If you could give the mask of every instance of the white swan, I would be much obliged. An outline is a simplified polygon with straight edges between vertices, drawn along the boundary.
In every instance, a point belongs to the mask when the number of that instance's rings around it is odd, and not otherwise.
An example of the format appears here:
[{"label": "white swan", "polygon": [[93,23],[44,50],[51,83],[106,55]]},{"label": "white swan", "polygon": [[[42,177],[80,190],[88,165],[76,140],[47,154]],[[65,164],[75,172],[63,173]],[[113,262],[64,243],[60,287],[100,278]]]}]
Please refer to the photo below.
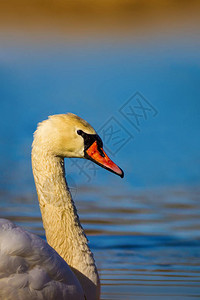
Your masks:
[{"label": "white swan", "polygon": [[32,151],[32,166],[42,217],[44,227],[48,244],[37,236],[28,232],[9,221],[4,219],[0,219],[0,300],[67,300],[95,300],[100,298],[100,283],[97,270],[93,256],[89,248],[87,239],[81,226],[74,203],[69,192],[65,178],[64,161],[64,157],[77,157],[90,159],[105,168],[123,177],[123,171],[111,161],[104,151],[102,141],[93,128],[84,120],[73,114],[52,115],[46,120],[39,124],[34,136]]}]

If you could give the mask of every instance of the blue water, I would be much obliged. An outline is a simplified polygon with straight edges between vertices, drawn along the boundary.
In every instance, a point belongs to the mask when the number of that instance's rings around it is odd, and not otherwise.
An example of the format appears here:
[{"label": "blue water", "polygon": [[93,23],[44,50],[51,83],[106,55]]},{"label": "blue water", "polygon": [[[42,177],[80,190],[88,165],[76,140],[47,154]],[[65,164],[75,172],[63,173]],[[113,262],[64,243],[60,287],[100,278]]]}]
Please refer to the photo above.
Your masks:
[{"label": "blue water", "polygon": [[[103,138],[105,148],[111,158],[126,172],[123,180],[115,175],[81,160],[66,160],[67,177],[84,227],[89,237],[102,279],[102,299],[181,299],[200,298],[200,206],[199,202],[200,164],[200,140],[199,136],[200,120],[200,91],[199,87],[200,63],[199,40],[193,36],[185,38],[155,38],[151,40],[118,42],[113,40],[82,42],[69,42],[51,41],[44,43],[35,43],[23,40],[15,41],[2,40],[0,48],[0,92],[1,98],[0,139],[0,217],[7,217],[43,237],[44,236],[31,169],[30,154],[33,133],[37,123],[51,114],[73,112],[82,117],[92,124]],[[141,110],[140,104],[144,105],[146,110]]]}]

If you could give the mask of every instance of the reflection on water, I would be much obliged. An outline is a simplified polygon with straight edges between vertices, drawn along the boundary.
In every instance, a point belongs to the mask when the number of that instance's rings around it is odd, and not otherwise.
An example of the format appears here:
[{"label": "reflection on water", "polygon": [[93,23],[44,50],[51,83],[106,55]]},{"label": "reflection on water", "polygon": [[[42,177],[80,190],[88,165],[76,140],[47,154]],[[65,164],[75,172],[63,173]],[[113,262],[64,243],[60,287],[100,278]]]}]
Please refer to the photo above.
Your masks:
[{"label": "reflection on water", "polygon": [[[199,238],[200,220],[200,204],[199,200],[200,192],[199,188],[184,188],[144,190],[129,191],[124,194],[117,192],[111,188],[105,190],[97,187],[90,190],[79,187],[75,198],[81,221],[87,233],[99,269],[102,286],[102,299],[188,299],[200,297],[200,242]],[[37,199],[32,196],[20,197],[15,197],[2,192],[0,196],[0,217],[5,217],[28,229],[44,238],[44,234]]]}]

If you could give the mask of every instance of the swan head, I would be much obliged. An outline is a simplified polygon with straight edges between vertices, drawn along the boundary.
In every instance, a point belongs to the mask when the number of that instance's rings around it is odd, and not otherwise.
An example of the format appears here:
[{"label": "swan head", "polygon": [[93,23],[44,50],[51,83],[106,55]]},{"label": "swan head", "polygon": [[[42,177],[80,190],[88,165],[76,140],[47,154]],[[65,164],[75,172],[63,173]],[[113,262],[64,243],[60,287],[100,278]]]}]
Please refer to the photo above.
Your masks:
[{"label": "swan head", "polygon": [[68,113],[69,114],[50,115],[48,119],[38,124],[37,130],[34,134],[33,148],[41,148],[45,152],[55,156],[66,157],[72,157],[89,159],[90,160],[104,168],[122,177],[124,176],[122,169],[117,166],[108,156],[103,149],[103,143],[101,139],[92,126],[87,122],[81,118],[74,114]]}]

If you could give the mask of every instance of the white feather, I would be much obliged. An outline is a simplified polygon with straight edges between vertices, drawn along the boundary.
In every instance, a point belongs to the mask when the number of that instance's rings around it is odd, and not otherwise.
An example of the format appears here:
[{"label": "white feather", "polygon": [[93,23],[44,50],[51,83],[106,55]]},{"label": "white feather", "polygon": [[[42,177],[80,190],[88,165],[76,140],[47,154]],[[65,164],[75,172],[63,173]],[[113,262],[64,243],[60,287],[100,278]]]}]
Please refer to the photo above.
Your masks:
[{"label": "white feather", "polygon": [[51,116],[48,120],[41,122],[37,130],[34,135],[34,140],[32,148],[32,163],[33,173],[37,190],[40,207],[48,244],[38,237],[15,225],[8,220],[0,219],[0,300],[71,300],[96,300],[100,298],[100,283],[98,273],[92,253],[89,248],[87,239],[79,220],[75,206],[65,180],[64,161],[63,157],[84,157],[84,141],[82,137],[77,134],[77,129],[87,132],[89,134],[95,134],[95,130],[85,121],[73,114]]},{"label": "white feather", "polygon": [[81,287],[78,281],[68,265],[47,243],[37,236],[17,226],[8,220],[0,219],[0,300],[34,300],[39,299],[43,300],[68,299],[73,300],[84,299],[84,295]]}]

